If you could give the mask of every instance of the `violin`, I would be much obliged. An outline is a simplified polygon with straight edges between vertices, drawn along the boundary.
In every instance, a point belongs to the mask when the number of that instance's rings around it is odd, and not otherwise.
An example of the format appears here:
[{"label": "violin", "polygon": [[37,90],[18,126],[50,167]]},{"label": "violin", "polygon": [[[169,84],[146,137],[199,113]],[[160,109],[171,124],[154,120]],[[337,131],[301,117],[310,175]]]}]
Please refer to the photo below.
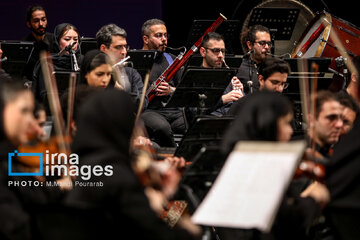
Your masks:
[{"label": "violin", "polygon": [[315,151],[315,152],[311,149],[307,149],[304,154],[303,158],[298,167],[296,170],[294,178],[299,178],[303,176],[304,176],[322,183],[324,182],[326,176],[326,172],[324,164],[325,163],[325,159],[319,152]]}]

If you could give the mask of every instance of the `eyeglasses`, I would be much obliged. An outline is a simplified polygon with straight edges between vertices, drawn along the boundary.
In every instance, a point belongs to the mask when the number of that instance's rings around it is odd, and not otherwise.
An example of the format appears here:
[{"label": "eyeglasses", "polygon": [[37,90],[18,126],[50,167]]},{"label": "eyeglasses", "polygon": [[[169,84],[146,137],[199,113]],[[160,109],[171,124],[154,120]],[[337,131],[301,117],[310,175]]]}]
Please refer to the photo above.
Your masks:
[{"label": "eyeglasses", "polygon": [[169,39],[169,35],[166,33],[157,33],[153,35],[155,38],[161,39],[162,38]]},{"label": "eyeglasses", "polygon": [[276,87],[280,86],[284,88],[282,89],[287,89],[289,85],[290,84],[286,82],[282,82],[277,80],[269,80],[272,84],[278,86]]},{"label": "eyeglasses", "polygon": [[210,50],[211,51],[215,54],[217,55],[221,52],[223,54],[225,54],[226,49],[224,48],[204,48]]},{"label": "eyeglasses", "polygon": [[271,49],[272,45],[272,42],[270,41],[259,41],[254,43],[258,43],[260,46],[265,47],[267,44]]},{"label": "eyeglasses", "polygon": [[117,45],[112,47],[115,48],[117,50],[122,50],[124,47],[127,51],[128,49],[129,51],[130,47],[129,45]]}]

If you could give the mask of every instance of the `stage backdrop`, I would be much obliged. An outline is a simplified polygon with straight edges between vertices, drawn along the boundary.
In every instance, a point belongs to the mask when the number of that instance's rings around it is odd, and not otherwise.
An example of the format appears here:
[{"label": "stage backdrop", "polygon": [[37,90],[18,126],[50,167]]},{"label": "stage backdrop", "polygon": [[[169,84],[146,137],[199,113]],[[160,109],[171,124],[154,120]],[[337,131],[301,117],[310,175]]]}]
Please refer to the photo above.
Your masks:
[{"label": "stage backdrop", "polygon": [[47,10],[48,24],[48,31],[53,32],[54,27],[58,24],[68,22],[76,26],[79,30],[81,36],[88,37],[95,37],[96,32],[100,27],[109,23],[114,23],[126,30],[128,34],[128,44],[133,48],[142,48],[141,31],[141,27],[144,21],[151,18],[162,18],[162,0],[40,0],[36,1],[32,0],[13,0],[11,1],[1,1],[0,6],[0,20],[1,24],[0,33],[0,40],[20,40],[29,34],[29,30],[26,25],[25,18],[26,10],[28,6],[38,4],[43,6]]}]

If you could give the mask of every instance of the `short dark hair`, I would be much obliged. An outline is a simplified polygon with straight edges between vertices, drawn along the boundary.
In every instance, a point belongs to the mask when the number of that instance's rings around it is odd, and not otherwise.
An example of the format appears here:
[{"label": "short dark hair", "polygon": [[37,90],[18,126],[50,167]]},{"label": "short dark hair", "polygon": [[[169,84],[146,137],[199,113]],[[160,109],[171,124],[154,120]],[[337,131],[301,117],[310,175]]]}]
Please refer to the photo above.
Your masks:
[{"label": "short dark hair", "polygon": [[33,5],[35,6],[29,6],[26,11],[26,22],[30,22],[31,21],[32,13],[38,10],[43,11],[46,13],[45,10],[42,6],[38,5]]},{"label": "short dark hair", "polygon": [[115,24],[109,24],[100,28],[98,32],[96,34],[97,47],[100,48],[100,47],[103,43],[107,48],[109,48],[112,42],[112,36],[120,36],[124,38],[127,38],[127,34],[125,30],[124,29],[119,27]]},{"label": "short dark hair", "polygon": [[355,112],[357,114],[359,111],[359,107],[357,103],[353,97],[347,93],[341,91],[337,93],[337,96],[340,103],[342,105],[345,107],[349,108]]},{"label": "short dark hair", "polygon": [[157,19],[150,19],[146,21],[145,21],[142,26],[141,30],[142,36],[150,34],[149,33],[150,28],[154,25],[165,25],[165,22],[163,20]]},{"label": "short dark hair", "polygon": [[232,150],[238,141],[277,141],[278,137],[278,127],[277,123],[278,119],[290,113],[293,113],[293,104],[286,96],[276,92],[271,92],[266,90],[264,91],[258,91],[246,96],[241,106],[238,110],[232,123],[227,129],[225,133],[221,144],[223,154],[228,155]]},{"label": "short dark hair", "polygon": [[289,73],[291,72],[289,64],[285,61],[279,58],[273,57],[268,56],[264,61],[259,64],[258,69],[258,73],[264,77],[264,81],[265,80],[274,73],[276,73],[277,72],[291,74]]},{"label": "short dark hair", "polygon": [[266,32],[270,34],[270,30],[266,27],[262,25],[254,25],[252,26],[251,26],[242,32],[240,36],[240,40],[242,47],[242,49],[244,53],[249,51],[248,47],[247,46],[247,41],[249,41],[253,44],[256,40],[256,33],[259,32]]},{"label": "short dark hair", "polygon": [[[322,110],[322,108],[325,102],[332,101],[336,101],[340,103],[338,96],[334,93],[328,90],[321,90],[317,92],[315,102],[316,111],[315,114],[316,119],[318,118],[319,114]],[[314,95],[311,97],[314,98]]]},{"label": "short dark hair", "polygon": [[215,32],[210,32],[204,36],[202,40],[201,45],[203,47],[207,46],[208,42],[211,40],[224,41],[224,37],[220,34]]}]

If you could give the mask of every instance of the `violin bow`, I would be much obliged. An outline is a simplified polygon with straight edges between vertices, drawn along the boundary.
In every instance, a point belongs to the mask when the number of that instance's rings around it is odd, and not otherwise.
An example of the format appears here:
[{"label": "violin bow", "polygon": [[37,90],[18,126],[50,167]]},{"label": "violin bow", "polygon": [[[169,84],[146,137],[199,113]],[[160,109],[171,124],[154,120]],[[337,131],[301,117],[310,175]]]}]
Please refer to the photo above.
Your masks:
[{"label": "violin bow", "polygon": [[73,121],[74,102],[75,100],[76,82],[76,73],[72,72],[70,75],[69,80],[68,100],[68,104],[67,119],[66,133],[67,135],[71,136],[71,125]]},{"label": "violin bow", "polygon": [[68,152],[69,146],[65,142],[65,127],[63,115],[61,108],[58,92],[58,89],[54,73],[53,65],[51,56],[49,52],[40,52],[40,61],[46,89],[50,108],[53,118],[54,125],[56,134],[58,136],[59,140],[58,144],[60,149],[64,151]]}]

